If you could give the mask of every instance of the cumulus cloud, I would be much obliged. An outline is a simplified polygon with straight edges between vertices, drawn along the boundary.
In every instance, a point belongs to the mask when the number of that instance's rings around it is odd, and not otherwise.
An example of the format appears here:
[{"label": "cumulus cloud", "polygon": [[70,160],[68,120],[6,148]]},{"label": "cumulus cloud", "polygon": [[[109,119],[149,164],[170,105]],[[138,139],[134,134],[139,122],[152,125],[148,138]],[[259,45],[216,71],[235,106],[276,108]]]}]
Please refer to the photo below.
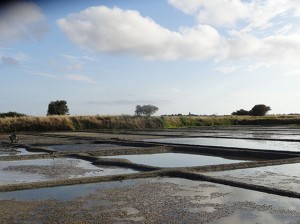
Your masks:
[{"label": "cumulus cloud", "polygon": [[232,59],[239,59],[244,58],[259,59],[269,63],[277,63],[294,64],[299,62],[300,58],[299,52],[300,50],[300,35],[274,35],[263,38],[259,38],[252,35],[240,35],[232,39],[228,40],[229,49],[228,53],[227,58]]},{"label": "cumulus cloud", "polygon": [[162,59],[169,60],[181,58],[202,59],[215,56],[217,48],[222,44],[222,39],[217,30],[210,26],[206,25],[200,25],[193,27],[180,29],[178,32],[171,31],[161,26],[151,19],[140,15],[139,12],[131,10],[123,10],[116,7],[112,9],[104,6],[99,7],[91,7],[79,13],[70,15],[57,21],[60,28],[74,43],[85,49],[93,51],[117,54],[127,53],[140,56],[146,59]]},{"label": "cumulus cloud", "polygon": [[66,79],[77,81],[83,82],[94,83],[96,83],[94,82],[96,81],[91,78],[86,76],[71,74],[67,74],[66,77]]},{"label": "cumulus cloud", "polygon": [[209,24],[215,26],[221,26],[230,27],[235,26],[236,22],[241,19],[245,19],[245,18],[249,17],[249,9],[248,4],[243,3],[239,0],[213,0],[215,1],[209,0],[169,0],[169,3],[178,9],[186,13],[195,17],[199,23],[204,24]]},{"label": "cumulus cloud", "polygon": [[235,0],[213,0],[215,1],[207,0],[168,0],[169,4],[187,14],[194,16],[199,23],[220,27],[235,27],[239,21],[242,21],[245,26],[243,31],[251,31],[256,28],[263,29],[267,28],[273,25],[271,21],[278,16],[283,16],[290,12],[295,16],[300,16],[300,2],[296,0],[283,0],[279,1],[269,0],[253,0],[249,1]]},{"label": "cumulus cloud", "polygon": [[30,2],[16,2],[18,3],[11,4],[7,6],[0,10],[0,45],[5,45],[13,41],[24,39],[33,39],[35,40],[40,38],[47,30],[47,26],[44,14],[41,11],[36,5]]},{"label": "cumulus cloud", "polygon": [[[300,1],[290,0],[284,0],[277,2],[270,0],[254,0],[250,1],[234,0],[169,0],[170,4],[187,14],[194,16],[198,22],[194,27],[181,27],[175,31],[163,27],[150,18],[142,16],[139,12],[132,10],[124,10],[117,7],[111,8],[103,6],[88,8],[78,13],[74,13],[58,20],[57,24],[72,42],[84,49],[96,52],[114,54],[128,54],[137,56],[145,59],[164,60],[189,59],[194,60],[212,59],[219,61],[228,59],[232,60],[255,59],[257,63],[260,59],[264,63],[297,63],[300,58],[299,50],[300,44],[300,34],[295,32],[297,25],[290,17],[298,16],[297,12],[300,8]],[[225,69],[216,69],[222,72],[229,72]],[[282,21],[273,22],[277,19]]]}]

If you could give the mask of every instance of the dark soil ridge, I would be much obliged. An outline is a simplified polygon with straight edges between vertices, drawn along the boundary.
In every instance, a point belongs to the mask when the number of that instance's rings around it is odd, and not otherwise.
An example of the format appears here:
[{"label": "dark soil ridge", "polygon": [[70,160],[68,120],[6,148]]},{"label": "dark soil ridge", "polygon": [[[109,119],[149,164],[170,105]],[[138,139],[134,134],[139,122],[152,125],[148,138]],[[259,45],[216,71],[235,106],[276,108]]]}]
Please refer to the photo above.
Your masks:
[{"label": "dark soil ridge", "polygon": [[[145,132],[150,132],[148,133],[144,133],[120,131],[112,134],[116,134],[132,135],[141,136],[150,136],[148,135],[160,137],[175,138],[210,138],[231,139],[241,139],[248,140],[269,141],[273,141],[294,142],[300,142],[300,139],[281,139],[257,137],[244,137],[224,136],[214,136],[215,132],[204,132],[213,134],[211,136],[203,135],[200,134],[196,136],[191,136],[180,134],[175,134],[171,135],[165,134],[156,134],[152,132],[154,130],[142,130]],[[29,134],[31,135],[49,137],[55,137],[65,139],[63,138],[73,139],[88,140],[92,140],[96,138],[94,137],[77,137],[65,135],[59,135],[44,133],[39,134],[31,133]],[[90,131],[90,133],[99,133],[110,134],[113,132],[106,131],[108,132],[103,131],[99,132],[94,131]],[[156,131],[160,131],[169,132],[166,130],[158,130]],[[175,129],[173,132],[177,131],[181,130]],[[75,131],[78,132],[85,132],[83,131]],[[296,134],[289,134],[292,135],[298,135]],[[172,133],[172,131],[168,131],[171,133]],[[118,139],[121,140],[123,139]]]}]

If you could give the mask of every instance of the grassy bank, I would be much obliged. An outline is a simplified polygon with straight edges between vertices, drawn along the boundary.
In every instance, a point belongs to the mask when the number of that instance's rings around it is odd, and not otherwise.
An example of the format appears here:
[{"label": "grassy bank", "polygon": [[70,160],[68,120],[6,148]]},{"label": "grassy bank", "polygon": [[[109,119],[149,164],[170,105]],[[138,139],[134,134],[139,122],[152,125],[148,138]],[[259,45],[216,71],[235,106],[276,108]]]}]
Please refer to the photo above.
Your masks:
[{"label": "grassy bank", "polygon": [[211,126],[242,125],[300,125],[300,116],[267,116],[263,117],[241,116],[176,116],[154,117],[117,116],[58,116],[36,117],[31,116],[28,117],[0,118],[0,132],[27,131],[58,131],[96,129],[129,129],[133,130],[148,129],[175,128],[188,127]]}]

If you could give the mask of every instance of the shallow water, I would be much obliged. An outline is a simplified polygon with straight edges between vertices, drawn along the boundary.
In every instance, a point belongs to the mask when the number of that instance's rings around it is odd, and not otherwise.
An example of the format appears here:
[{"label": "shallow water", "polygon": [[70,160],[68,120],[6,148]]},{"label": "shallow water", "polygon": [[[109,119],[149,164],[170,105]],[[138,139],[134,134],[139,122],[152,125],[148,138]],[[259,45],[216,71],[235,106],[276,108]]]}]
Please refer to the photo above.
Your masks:
[{"label": "shallow water", "polygon": [[195,154],[173,153],[158,153],[154,154],[149,154],[129,155],[107,156],[101,158],[109,158],[126,159],[133,163],[143,164],[146,165],[158,167],[177,167],[200,166],[211,165],[226,164],[243,162],[247,162],[242,160],[227,159],[220,157],[200,155]]},{"label": "shallow water", "polygon": [[136,147],[128,146],[122,146],[115,144],[68,144],[64,145],[56,145],[48,147],[51,150],[68,152],[89,151],[99,151],[103,150],[114,149],[134,148]]},{"label": "shallow water", "polygon": [[215,146],[232,147],[243,148],[260,149],[265,150],[288,151],[300,152],[300,142],[287,142],[281,141],[261,140],[239,139],[233,139],[211,138],[206,138],[203,137],[199,138],[171,138],[144,140],[146,141],[163,143],[184,144],[194,145]]},{"label": "shallow water", "polygon": [[3,156],[15,156],[28,155],[41,154],[45,154],[42,152],[32,152],[28,151],[24,148],[0,148],[0,157]]},{"label": "shallow water", "polygon": [[[65,219],[71,222],[103,220],[108,219],[107,223],[119,222],[123,223],[138,220],[144,223],[150,222],[157,223],[259,223],[295,223],[300,220],[300,206],[299,199],[284,197],[221,185],[204,182],[175,178],[153,178],[149,179],[127,180],[120,182],[112,182],[37,189],[23,191],[0,193],[0,206],[3,211],[2,220],[8,219],[11,215],[20,222],[41,221],[50,219],[62,221]],[[20,206],[27,208],[23,211]]]},{"label": "shallow water", "polygon": [[293,191],[300,193],[300,162],[295,164],[288,164],[271,166],[255,168],[241,169],[228,171],[216,172],[212,172],[206,173],[204,174],[225,179],[233,180],[246,183],[250,183],[263,186],[286,190]]},{"label": "shallow water", "polygon": [[37,159],[33,160],[11,161],[0,161],[0,185],[21,183],[36,182],[50,180],[70,178],[101,176],[120,174],[136,173],[136,171],[130,169],[126,169],[113,167],[105,167],[93,166],[90,162],[82,160],[77,159],[63,158],[57,158],[53,159]]}]

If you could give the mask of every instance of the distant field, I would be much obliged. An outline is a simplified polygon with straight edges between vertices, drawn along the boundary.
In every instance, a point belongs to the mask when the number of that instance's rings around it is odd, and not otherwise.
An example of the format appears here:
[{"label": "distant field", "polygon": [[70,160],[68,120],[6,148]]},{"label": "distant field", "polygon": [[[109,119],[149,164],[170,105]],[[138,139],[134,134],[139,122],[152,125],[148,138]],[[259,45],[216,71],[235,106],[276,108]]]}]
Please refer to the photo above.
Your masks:
[{"label": "distant field", "polygon": [[75,130],[98,129],[129,129],[133,130],[144,129],[152,129],[175,128],[188,127],[211,126],[245,125],[300,125],[300,116],[292,115],[271,115],[269,116],[260,117],[248,116],[174,116],[152,117],[120,116],[52,116],[36,117],[32,116],[9,118],[0,118],[0,132],[25,131],[58,131]]}]

